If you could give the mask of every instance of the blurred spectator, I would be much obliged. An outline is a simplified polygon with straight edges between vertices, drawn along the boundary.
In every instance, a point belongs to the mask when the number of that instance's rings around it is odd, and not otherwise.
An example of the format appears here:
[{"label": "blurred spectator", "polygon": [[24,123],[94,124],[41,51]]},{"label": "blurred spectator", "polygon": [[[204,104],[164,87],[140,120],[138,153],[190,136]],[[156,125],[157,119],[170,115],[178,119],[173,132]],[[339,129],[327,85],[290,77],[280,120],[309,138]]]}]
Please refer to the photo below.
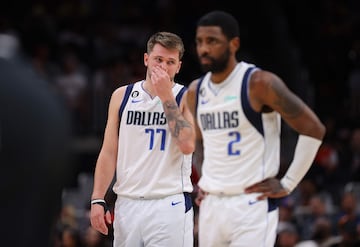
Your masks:
[{"label": "blurred spectator", "polygon": [[352,46],[349,52],[349,56],[353,63],[353,68],[350,70],[347,83],[348,83],[349,101],[350,112],[349,113],[351,118],[355,119],[359,119],[360,115],[360,40],[359,38],[355,40],[354,40],[352,44]]},{"label": "blurred spectator", "polygon": [[317,194],[311,197],[309,204],[306,211],[301,214],[297,215],[298,224],[301,226],[300,236],[302,240],[306,240],[313,239],[313,234],[319,229],[315,229],[316,223],[322,220],[332,222],[333,208],[330,207],[334,204],[326,201],[329,199]]},{"label": "blurred spectator", "polygon": [[59,240],[56,244],[58,245],[54,247],[83,247],[81,240],[81,236],[80,233],[77,228],[73,227],[69,225],[64,225],[59,233]]},{"label": "blurred spectator", "polygon": [[328,247],[333,246],[341,241],[341,237],[334,235],[332,226],[332,222],[329,219],[325,218],[319,218],[315,220],[313,228],[314,230],[310,239],[311,240],[304,240],[299,242],[296,246],[297,247]]},{"label": "blurred spectator", "polygon": [[[321,188],[325,188],[328,183],[333,181],[337,186],[338,184],[337,180],[340,180],[338,172],[339,159],[339,155],[335,145],[325,140],[319,149],[314,161],[314,165],[311,170],[312,174]],[[332,188],[326,188],[326,189],[330,190]]]},{"label": "blurred spectator", "polygon": [[283,222],[278,224],[277,235],[276,241],[275,243],[275,247],[295,247],[296,243],[298,243],[299,239],[299,235],[296,228],[293,224],[287,222]]},{"label": "blurred spectator", "polygon": [[98,135],[104,131],[107,118],[108,106],[112,92],[117,88],[131,82],[132,77],[131,72],[131,67],[125,62],[123,58],[116,56],[111,58],[95,71],[93,79],[93,104],[94,102],[93,118],[94,132]]},{"label": "blurred spectator", "polygon": [[111,247],[112,242],[104,235],[99,232],[93,228],[89,225],[89,227],[87,228],[85,233],[82,239],[84,247]]},{"label": "blurred spectator", "polygon": [[351,181],[355,181],[360,182],[360,128],[356,128],[352,131],[351,135],[350,140],[351,158]]},{"label": "blurred spectator", "polygon": [[298,187],[290,197],[294,200],[294,203],[296,206],[294,214],[301,214],[305,212],[308,212],[308,207],[310,203],[311,198],[319,192],[317,185],[314,180],[313,180],[306,177],[300,182]]},{"label": "blurred spectator", "polygon": [[336,230],[340,237],[340,243],[334,246],[338,247],[342,246],[351,247],[355,247],[360,246],[359,238],[360,234],[360,215],[357,209],[357,203],[358,203],[355,192],[350,190],[345,190],[342,196],[341,201],[340,208],[335,218]]},{"label": "blurred spectator", "polygon": [[320,247],[329,247],[334,245],[338,243],[341,239],[336,231],[335,233],[333,227],[334,227],[331,220],[324,218],[319,218],[319,219],[315,221],[314,227],[314,231],[311,239],[312,239],[317,243],[318,243]]},{"label": "blurred spectator", "polygon": [[345,191],[343,195],[342,196],[341,201],[340,208],[337,214],[336,221],[337,224],[341,224],[341,222],[345,222],[349,220],[353,220],[359,224],[360,227],[360,214],[358,211],[358,203],[357,196],[359,196],[360,195],[355,195],[355,193],[351,191]]},{"label": "blurred spectator", "polygon": [[294,213],[295,211],[295,206],[296,208],[295,202],[293,198],[289,196],[286,197],[281,199],[281,203],[279,205],[279,223],[290,223],[295,226],[298,231],[300,226],[299,223],[298,223]]},{"label": "blurred spectator", "polygon": [[90,125],[91,125],[89,121],[91,119],[90,115],[91,111],[90,110],[91,108],[89,94],[89,81],[88,70],[85,65],[80,62],[78,55],[74,51],[70,50],[66,50],[62,56],[60,70],[54,79],[55,85],[59,92],[63,97],[64,103],[70,112],[72,117],[75,134],[77,135],[86,133]]},{"label": "blurred spectator", "polygon": [[341,239],[339,244],[337,245],[332,246],[334,247],[356,247],[360,246],[360,240],[359,221],[356,220],[345,216],[340,220],[338,224],[338,228]]}]

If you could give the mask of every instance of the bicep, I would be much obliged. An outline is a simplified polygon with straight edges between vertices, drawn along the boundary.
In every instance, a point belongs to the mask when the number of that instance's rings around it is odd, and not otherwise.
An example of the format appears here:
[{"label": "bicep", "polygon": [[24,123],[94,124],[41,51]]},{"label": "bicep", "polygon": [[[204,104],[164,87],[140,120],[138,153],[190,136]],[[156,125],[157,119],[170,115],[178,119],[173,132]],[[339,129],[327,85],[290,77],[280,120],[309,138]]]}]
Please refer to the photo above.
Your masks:
[{"label": "bicep", "polygon": [[120,106],[123,96],[123,89],[122,91],[121,88],[116,91],[113,94],[110,100],[108,112],[108,116],[106,125],[105,130],[102,151],[108,154],[113,156],[117,154],[118,138],[120,121],[119,116],[119,110]]},{"label": "bicep", "polygon": [[190,85],[186,93],[186,99],[187,105],[194,118],[195,122],[196,120],[196,106],[197,94],[196,96],[197,90],[198,80],[194,80]]},{"label": "bicep", "polygon": [[320,139],[322,139],[324,133],[322,124],[316,115],[308,105],[299,97],[289,89],[279,77],[269,72],[264,72],[259,79],[263,80],[257,83],[261,86],[257,87],[263,89],[257,91],[256,96],[264,106],[268,107],[278,112],[286,123],[300,134],[311,136]]}]

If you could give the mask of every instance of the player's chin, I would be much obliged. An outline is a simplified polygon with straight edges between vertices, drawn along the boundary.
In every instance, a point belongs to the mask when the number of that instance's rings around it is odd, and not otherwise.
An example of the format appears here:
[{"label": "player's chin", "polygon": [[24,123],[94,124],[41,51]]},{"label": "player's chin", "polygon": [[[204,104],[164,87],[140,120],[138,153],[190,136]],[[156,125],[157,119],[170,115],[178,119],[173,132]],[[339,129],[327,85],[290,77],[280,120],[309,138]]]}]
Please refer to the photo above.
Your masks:
[{"label": "player's chin", "polygon": [[213,68],[209,65],[201,65],[201,68],[204,73],[211,71],[211,68]]},{"label": "player's chin", "polygon": [[210,66],[212,64],[212,60],[208,57],[201,57],[200,56],[199,61],[202,66]]}]

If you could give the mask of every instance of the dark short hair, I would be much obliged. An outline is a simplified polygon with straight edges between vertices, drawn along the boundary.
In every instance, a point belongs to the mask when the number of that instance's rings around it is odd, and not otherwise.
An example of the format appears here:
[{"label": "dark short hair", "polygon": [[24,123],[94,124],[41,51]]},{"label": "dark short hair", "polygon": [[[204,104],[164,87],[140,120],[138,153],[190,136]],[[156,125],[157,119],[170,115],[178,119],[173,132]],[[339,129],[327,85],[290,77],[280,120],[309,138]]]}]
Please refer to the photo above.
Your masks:
[{"label": "dark short hair", "polygon": [[197,27],[202,26],[219,26],[221,29],[224,35],[229,39],[231,39],[235,37],[239,37],[239,26],[238,22],[234,16],[229,13],[228,13],[224,11],[216,10],[210,12],[206,14],[200,18],[197,24]]},{"label": "dark short hair", "polygon": [[183,42],[181,38],[177,35],[173,33],[169,32],[157,32],[150,37],[147,43],[147,53],[151,53],[155,45],[155,44],[159,44],[168,49],[175,49],[179,51],[179,59],[181,60],[183,56],[185,51]]}]

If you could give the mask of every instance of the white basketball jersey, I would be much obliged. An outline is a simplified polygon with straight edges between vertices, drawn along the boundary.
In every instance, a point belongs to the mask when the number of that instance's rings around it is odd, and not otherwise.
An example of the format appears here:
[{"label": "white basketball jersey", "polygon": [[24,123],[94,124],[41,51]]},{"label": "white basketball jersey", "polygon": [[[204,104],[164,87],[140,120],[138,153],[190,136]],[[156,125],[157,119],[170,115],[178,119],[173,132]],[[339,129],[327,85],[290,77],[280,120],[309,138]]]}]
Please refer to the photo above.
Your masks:
[{"label": "white basketball jersey", "polygon": [[[136,82],[138,83],[128,85],[119,111],[120,117],[120,124],[117,165],[117,179],[113,188],[114,192],[121,196],[136,198],[159,198],[184,192],[192,192],[193,189],[190,177],[191,175],[191,155],[185,155],[181,152],[173,139],[169,130],[167,120],[159,97],[152,98],[142,87],[143,81]],[[182,85],[176,83],[173,88],[173,92],[179,105],[186,88]]]},{"label": "white basketball jersey", "polygon": [[244,192],[244,188],[265,178],[275,176],[278,172],[280,164],[280,137],[281,119],[279,114],[275,112],[267,113],[257,113],[251,108],[248,97],[248,84],[251,73],[257,68],[253,65],[244,62],[240,62],[222,84],[213,84],[210,80],[211,72],[206,74],[198,87],[197,112],[197,118],[203,138],[204,150],[204,159],[202,169],[202,175],[199,181],[198,185],[204,190],[211,193],[232,195],[239,194]]}]

